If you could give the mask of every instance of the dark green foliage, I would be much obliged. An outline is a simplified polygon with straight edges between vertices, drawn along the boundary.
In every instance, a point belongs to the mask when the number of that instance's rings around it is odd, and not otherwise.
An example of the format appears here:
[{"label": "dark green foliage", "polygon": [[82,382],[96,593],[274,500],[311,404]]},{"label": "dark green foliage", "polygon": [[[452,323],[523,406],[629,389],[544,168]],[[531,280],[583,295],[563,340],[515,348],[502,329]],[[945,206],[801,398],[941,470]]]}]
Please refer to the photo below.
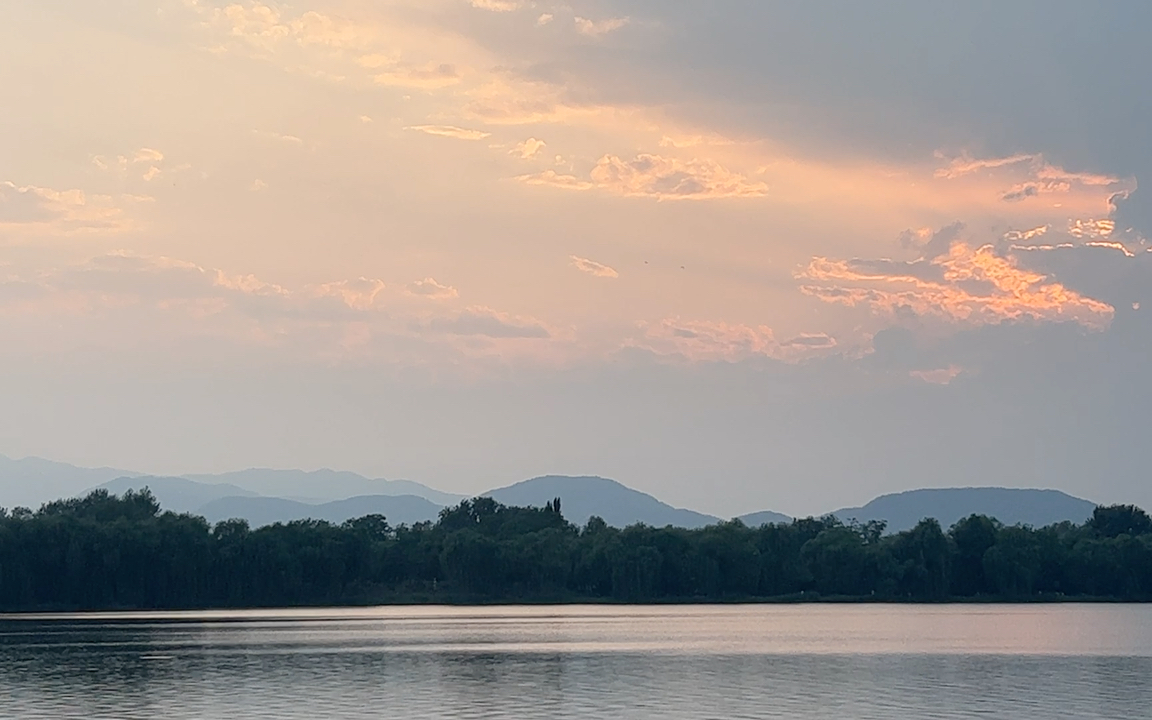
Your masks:
[{"label": "dark green foliage", "polygon": [[1089,526],[1103,537],[1114,538],[1124,535],[1134,536],[1152,534],[1152,518],[1143,510],[1137,507],[1129,505],[1119,505],[1107,507],[1097,507],[1094,512],[1089,522]]},{"label": "dark green foliage", "polygon": [[966,517],[945,533],[935,520],[925,520],[910,531],[885,536],[883,523],[845,524],[832,517],[750,528],[736,520],[696,530],[635,526],[619,530],[594,517],[581,529],[564,520],[559,497],[542,508],[508,507],[481,497],[444,510],[436,523],[392,527],[383,516],[370,515],[338,525],[307,520],[254,529],[238,519],[210,527],[202,518],[163,512],[150,492],[145,490],[116,497],[100,490],[82,498],[49,503],[36,512],[21,508],[0,512],[0,610],[243,607],[400,602],[483,602],[584,600],[643,601],[715,601],[783,597],[834,597],[924,601],[977,597],[1015,599],[1043,597],[1152,599],[1152,518],[1131,505],[1100,508],[1086,525],[1061,524],[1046,528],[1006,527],[985,516]]}]

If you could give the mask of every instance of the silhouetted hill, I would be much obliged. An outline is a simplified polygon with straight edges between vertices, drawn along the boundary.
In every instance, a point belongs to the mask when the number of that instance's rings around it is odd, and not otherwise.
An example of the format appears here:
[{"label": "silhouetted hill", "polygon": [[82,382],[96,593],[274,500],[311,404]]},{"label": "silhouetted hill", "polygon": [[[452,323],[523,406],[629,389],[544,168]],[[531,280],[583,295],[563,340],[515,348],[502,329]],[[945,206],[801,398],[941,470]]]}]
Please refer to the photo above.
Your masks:
[{"label": "silhouetted hill", "polygon": [[844,521],[854,519],[859,521],[884,520],[888,522],[888,532],[897,532],[911,528],[924,518],[936,518],[945,530],[959,520],[975,513],[996,518],[1006,525],[1022,524],[1040,527],[1066,521],[1082,523],[1091,515],[1097,504],[1054,490],[994,488],[952,488],[948,489],[922,489],[881,496],[862,507],[840,509],[832,514]]},{"label": "silhouetted hill", "polygon": [[571,522],[583,526],[591,516],[599,516],[611,526],[620,527],[641,523],[657,527],[671,525],[689,528],[696,528],[719,522],[718,518],[668,505],[647,494],[631,489],[613,480],[597,477],[579,477],[547,476],[524,481],[511,486],[483,493],[505,505],[541,507],[554,498],[561,498],[563,515]]},{"label": "silhouetted hill", "polygon": [[118,477],[135,475],[131,471],[109,468],[85,468],[35,457],[28,457],[17,460],[0,455],[0,506],[9,508],[21,506],[37,509],[44,503],[75,496],[86,490]]},{"label": "silhouetted hill", "polygon": [[755,528],[767,524],[787,524],[792,522],[793,518],[783,514],[771,511],[763,511],[741,516],[737,518],[750,528]]},{"label": "silhouetted hill", "polygon": [[196,482],[180,477],[140,476],[136,477],[123,477],[101,484],[98,489],[104,489],[119,496],[128,490],[138,490],[148,487],[164,509],[179,513],[190,512],[197,513],[202,506],[214,500],[232,497],[254,497],[258,494],[231,484],[213,484]]},{"label": "silhouetted hill", "polygon": [[381,495],[397,496],[410,495],[421,497],[440,505],[457,504],[464,496],[443,492],[416,482],[405,480],[371,479],[355,473],[327,469],[312,471],[266,469],[254,468],[245,470],[218,474],[184,475],[186,479],[202,483],[213,484],[225,483],[234,485],[263,496],[288,498],[307,503],[323,503],[355,497]]},{"label": "silhouetted hill", "polygon": [[232,519],[246,519],[253,528],[275,523],[306,519],[323,520],[338,524],[350,519],[372,514],[384,515],[392,526],[435,520],[438,516],[441,506],[420,497],[408,495],[393,496],[377,495],[350,498],[343,500],[313,505],[283,498],[261,497],[230,497],[214,500],[199,508],[195,513],[203,516],[211,523]]}]

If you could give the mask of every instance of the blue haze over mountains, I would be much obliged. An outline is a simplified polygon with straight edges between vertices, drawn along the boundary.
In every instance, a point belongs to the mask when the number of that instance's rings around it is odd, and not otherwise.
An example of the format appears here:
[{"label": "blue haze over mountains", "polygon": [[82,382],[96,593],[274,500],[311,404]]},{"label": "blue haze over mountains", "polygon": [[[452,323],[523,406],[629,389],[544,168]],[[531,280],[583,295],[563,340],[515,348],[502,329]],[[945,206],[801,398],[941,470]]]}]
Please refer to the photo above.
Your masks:
[{"label": "blue haze over mountains", "polygon": [[[234,518],[245,518],[253,527],[302,519],[324,520],[335,523],[368,514],[382,514],[395,525],[435,520],[441,508],[458,503],[463,497],[408,480],[370,479],[352,472],[254,469],[221,474],[178,477],[149,476],[112,468],[85,468],[34,458],[13,460],[0,455],[0,507],[36,507],[51,500],[79,495],[98,487],[117,494],[149,486],[165,509],[202,515],[212,523]],[[1089,517],[1096,504],[1055,490],[990,488],[915,489],[879,497],[863,506],[828,511],[845,522],[883,520],[893,532],[908,529],[925,517],[937,518],[945,529],[969,514],[986,514],[1006,524],[1024,524],[1038,527],[1065,521],[1080,523]],[[544,476],[481,493],[506,505],[539,506],[560,496],[566,518],[580,526],[596,515],[617,528],[641,522],[653,526],[702,527],[725,519],[673,506],[608,478]],[[790,522],[790,516],[771,511],[758,511],[738,517],[748,526]]]}]

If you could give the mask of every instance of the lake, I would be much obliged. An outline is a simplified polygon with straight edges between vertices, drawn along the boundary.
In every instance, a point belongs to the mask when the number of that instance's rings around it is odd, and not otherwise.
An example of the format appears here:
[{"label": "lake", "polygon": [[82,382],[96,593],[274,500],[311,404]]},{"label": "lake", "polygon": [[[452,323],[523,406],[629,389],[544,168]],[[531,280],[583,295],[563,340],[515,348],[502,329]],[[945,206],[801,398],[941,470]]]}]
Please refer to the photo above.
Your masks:
[{"label": "lake", "polygon": [[765,605],[761,606],[598,606],[466,608],[429,607],[332,610],[0,616],[0,718],[166,719],[387,719],[702,718],[939,719],[960,718],[1152,718],[1152,605]]}]

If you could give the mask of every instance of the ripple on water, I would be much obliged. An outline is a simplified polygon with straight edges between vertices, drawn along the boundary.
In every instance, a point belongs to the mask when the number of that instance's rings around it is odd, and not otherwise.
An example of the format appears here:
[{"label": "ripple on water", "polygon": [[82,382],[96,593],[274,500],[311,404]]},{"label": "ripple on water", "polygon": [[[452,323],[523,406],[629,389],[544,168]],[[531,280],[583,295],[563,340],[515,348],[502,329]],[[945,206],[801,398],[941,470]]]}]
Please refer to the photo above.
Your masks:
[{"label": "ripple on water", "polygon": [[778,718],[934,719],[1028,717],[1067,719],[1144,717],[1152,703],[1152,613],[1142,608],[1064,606],[1048,608],[839,608],[602,609],[404,610],[316,613],[303,617],[279,614],[205,617],[0,620],[0,717],[28,719],[179,720],[414,718],[520,720],[582,718],[743,719]]}]

